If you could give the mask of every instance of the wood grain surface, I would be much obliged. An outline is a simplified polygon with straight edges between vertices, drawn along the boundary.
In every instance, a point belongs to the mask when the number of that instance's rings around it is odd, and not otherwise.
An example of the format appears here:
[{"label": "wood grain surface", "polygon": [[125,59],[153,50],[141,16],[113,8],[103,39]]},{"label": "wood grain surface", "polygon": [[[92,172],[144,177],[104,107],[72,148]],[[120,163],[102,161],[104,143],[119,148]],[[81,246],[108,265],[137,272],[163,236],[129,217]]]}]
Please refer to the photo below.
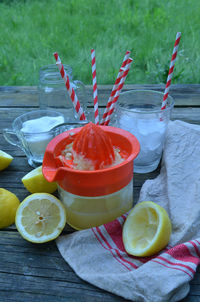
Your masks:
[{"label": "wood grain surface", "polygon": [[[122,298],[100,289],[80,279],[63,259],[60,254],[54,242],[39,245],[30,243],[23,239],[16,230],[15,224],[5,229],[0,230],[0,302],[48,302],[66,302],[77,301],[98,302],[102,301],[109,302],[127,301]],[[19,149],[6,142],[3,136],[3,128],[10,128],[13,120],[18,116],[26,112],[39,108],[37,87],[0,87],[0,149],[12,155],[14,159],[10,166],[5,170],[0,172],[0,187],[7,189],[16,194],[21,201],[29,194],[22,184],[21,179],[24,175],[32,169],[28,164],[24,153]],[[200,85],[195,84],[193,85],[173,85],[170,89],[170,94],[175,98],[175,107],[172,114],[172,119],[178,119],[196,124],[200,124]],[[191,282],[191,288],[188,295],[182,302],[200,302],[200,275],[199,268],[194,278]],[[156,171],[146,174],[134,174],[134,199],[137,200],[142,185],[146,179],[154,179],[159,173],[159,167]],[[111,91],[112,86],[99,86],[98,91],[99,103],[103,110]],[[126,85],[123,90],[148,89],[160,91],[164,92],[164,85]],[[88,99],[88,103],[92,105],[92,87],[87,85],[86,90]],[[69,233],[74,231],[67,225],[62,233]]]}]

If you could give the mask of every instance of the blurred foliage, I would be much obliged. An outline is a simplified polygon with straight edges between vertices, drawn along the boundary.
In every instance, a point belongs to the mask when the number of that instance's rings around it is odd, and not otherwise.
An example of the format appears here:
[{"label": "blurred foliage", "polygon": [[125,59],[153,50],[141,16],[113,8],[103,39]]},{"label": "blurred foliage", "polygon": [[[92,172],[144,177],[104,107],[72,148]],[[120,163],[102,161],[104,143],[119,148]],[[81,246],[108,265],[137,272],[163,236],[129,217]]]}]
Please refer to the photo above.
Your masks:
[{"label": "blurred foliage", "polygon": [[96,53],[97,77],[97,84],[113,84],[117,74],[126,50],[131,50],[134,62],[125,83],[165,83],[167,76],[176,34],[180,30],[182,35],[172,83],[199,83],[199,73],[200,23],[200,1],[190,0],[175,1],[171,0],[109,0],[53,0],[2,0],[0,4],[0,18],[1,22],[0,33],[0,50],[1,54],[0,67],[0,85],[37,85],[39,70],[41,66],[55,63],[53,54],[56,50],[64,63],[72,66],[74,77],[81,80],[86,84],[92,84],[90,50],[95,47]]}]

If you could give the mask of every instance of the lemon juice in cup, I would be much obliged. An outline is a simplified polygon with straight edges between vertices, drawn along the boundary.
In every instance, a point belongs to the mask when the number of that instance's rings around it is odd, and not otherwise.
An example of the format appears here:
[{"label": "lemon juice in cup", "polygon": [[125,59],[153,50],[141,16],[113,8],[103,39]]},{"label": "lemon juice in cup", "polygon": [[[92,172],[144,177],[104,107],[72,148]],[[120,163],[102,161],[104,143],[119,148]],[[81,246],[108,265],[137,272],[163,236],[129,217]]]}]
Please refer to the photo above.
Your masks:
[{"label": "lemon juice in cup", "polygon": [[131,180],[128,185],[124,188],[112,194],[101,196],[93,196],[95,197],[87,196],[81,196],[69,193],[64,190],[59,186],[58,187],[60,198],[63,202],[67,210],[67,221],[73,228],[78,229],[83,229],[103,224],[113,220],[118,217],[125,213],[131,209],[133,205],[133,181]]},{"label": "lemon juice in cup", "polygon": [[129,211],[133,205],[133,161],[139,153],[139,144],[136,138],[130,133],[124,130],[118,128],[107,126],[98,126],[90,123],[83,127],[70,130],[63,133],[54,138],[48,145],[44,156],[43,167],[43,173],[45,178],[49,181],[56,181],[58,186],[61,201],[64,203],[66,210],[67,222],[76,229],[83,229],[88,228],[106,223]]}]

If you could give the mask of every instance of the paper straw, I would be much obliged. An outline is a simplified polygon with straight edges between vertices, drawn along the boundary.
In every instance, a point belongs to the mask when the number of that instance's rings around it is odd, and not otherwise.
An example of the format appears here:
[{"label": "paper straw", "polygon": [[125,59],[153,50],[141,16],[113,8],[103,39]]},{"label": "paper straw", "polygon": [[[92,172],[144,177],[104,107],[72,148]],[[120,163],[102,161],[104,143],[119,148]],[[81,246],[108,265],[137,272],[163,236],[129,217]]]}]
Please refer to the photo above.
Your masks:
[{"label": "paper straw", "polygon": [[61,76],[63,79],[69,95],[71,99],[73,105],[76,111],[79,116],[80,120],[86,120],[86,118],[82,108],[78,99],[73,88],[70,83],[69,78],[64,69],[64,67],[58,55],[55,51],[54,56],[56,60],[56,65],[58,66]]},{"label": "paper straw", "polygon": [[161,110],[165,109],[166,107],[168,95],[171,82],[171,81],[173,74],[176,58],[177,56],[178,48],[181,36],[181,32],[179,32],[176,34],[176,38],[173,50],[172,58],[171,59],[170,66],[168,74],[167,81],[165,88],[164,95],[162,103]]},{"label": "paper straw", "polygon": [[107,114],[106,120],[105,121],[103,125],[108,125],[110,121],[111,117],[112,114],[115,108],[116,103],[119,97],[120,93],[122,89],[127,76],[130,69],[130,67],[132,63],[133,59],[131,58],[129,58],[121,79],[115,95],[113,99],[112,103]]},{"label": "paper straw", "polygon": [[92,72],[93,86],[93,92],[94,108],[94,112],[95,124],[99,125],[99,118],[98,103],[97,88],[96,71],[96,67],[95,54],[95,50],[93,49],[91,49],[92,68]]},{"label": "paper straw", "polygon": [[111,105],[119,84],[122,76],[125,69],[124,67],[125,67],[130,56],[130,51],[127,51],[125,55],[121,66],[115,82],[113,88],[111,92],[111,94],[108,100],[108,102],[103,115],[101,122],[101,124],[104,124],[105,120],[107,116],[107,114]]}]

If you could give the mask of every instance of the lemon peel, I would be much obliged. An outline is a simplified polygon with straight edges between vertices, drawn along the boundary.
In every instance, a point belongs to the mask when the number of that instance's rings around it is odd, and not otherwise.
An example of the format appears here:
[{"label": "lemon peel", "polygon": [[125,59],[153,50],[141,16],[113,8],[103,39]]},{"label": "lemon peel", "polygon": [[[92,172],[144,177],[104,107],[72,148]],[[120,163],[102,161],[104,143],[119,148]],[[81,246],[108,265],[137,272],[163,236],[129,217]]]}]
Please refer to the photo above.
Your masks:
[{"label": "lemon peel", "polygon": [[0,229],[3,228],[7,227],[11,225],[15,222],[15,217],[16,211],[20,203],[20,202],[16,195],[13,193],[3,188],[0,188]]},{"label": "lemon peel", "polygon": [[9,166],[13,159],[13,157],[7,153],[1,150],[0,151],[0,171],[4,170],[5,169]]}]

